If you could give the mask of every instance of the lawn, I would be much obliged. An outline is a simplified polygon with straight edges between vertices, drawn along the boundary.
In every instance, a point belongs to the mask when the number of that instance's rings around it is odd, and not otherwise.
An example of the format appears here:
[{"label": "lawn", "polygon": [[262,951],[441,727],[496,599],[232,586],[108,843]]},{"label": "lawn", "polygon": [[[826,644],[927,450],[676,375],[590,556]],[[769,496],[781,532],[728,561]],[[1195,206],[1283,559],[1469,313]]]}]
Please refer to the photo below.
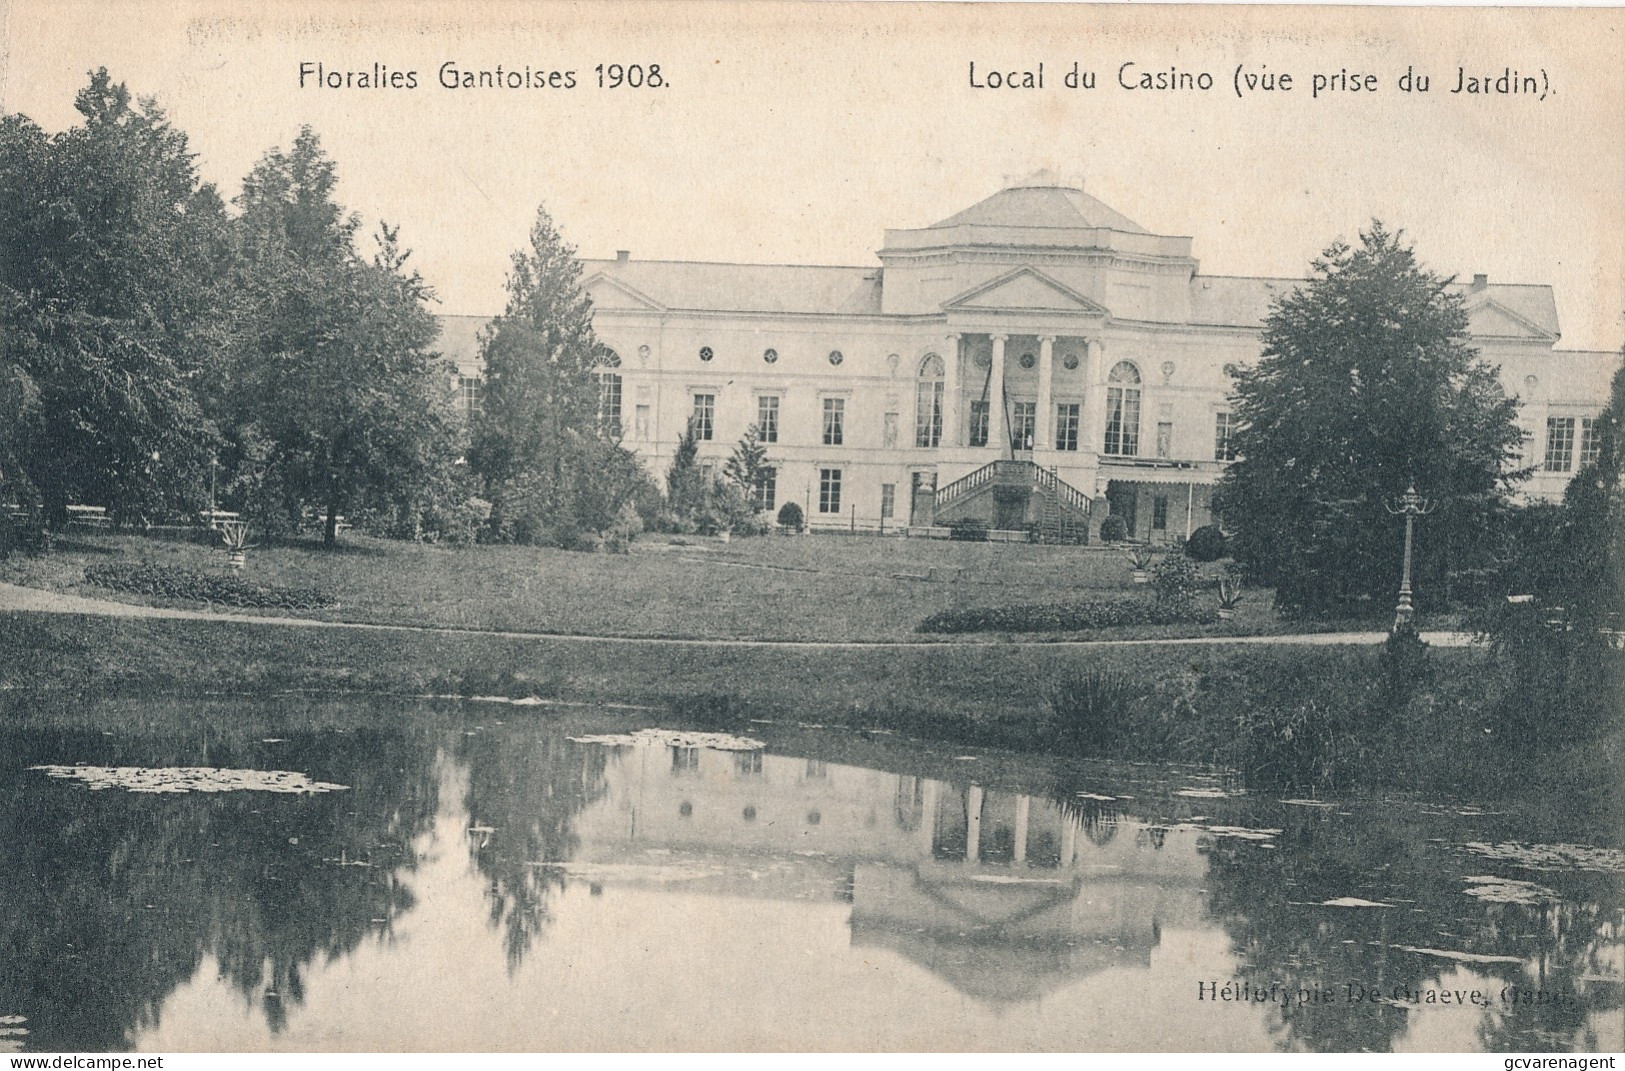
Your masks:
[{"label": "lawn", "polygon": [[[1061,602],[1091,596],[1151,596],[1148,589],[1132,584],[1124,555],[1104,548],[822,536],[745,538],[730,543],[645,537],[624,557],[512,546],[446,547],[377,540],[350,533],[331,551],[311,542],[251,549],[244,577],[269,584],[327,589],[341,605],[309,616],[344,621],[617,636],[852,641],[921,640],[914,628],[928,615],[949,608]],[[225,556],[213,547],[126,535],[86,535],[66,540],[44,558],[15,557],[0,565],[0,580],[82,595],[121,598],[83,581],[83,568],[97,562],[141,562],[208,571],[222,570]],[[1287,631],[1269,608],[1268,592],[1250,592],[1236,621],[1207,626],[1148,626],[1110,631],[1117,638]]]}]

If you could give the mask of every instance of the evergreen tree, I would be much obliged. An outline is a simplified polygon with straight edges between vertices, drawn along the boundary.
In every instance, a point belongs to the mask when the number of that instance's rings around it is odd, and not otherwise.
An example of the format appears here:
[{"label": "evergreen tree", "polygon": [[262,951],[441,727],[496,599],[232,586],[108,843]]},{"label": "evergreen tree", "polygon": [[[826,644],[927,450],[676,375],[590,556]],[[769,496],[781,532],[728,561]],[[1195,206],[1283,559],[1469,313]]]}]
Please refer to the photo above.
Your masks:
[{"label": "evergreen tree", "polygon": [[724,476],[734,484],[750,501],[754,502],[764,479],[765,471],[769,468],[766,445],[761,441],[759,426],[751,424],[736,445],[732,454],[724,466]]},{"label": "evergreen tree", "polygon": [[1275,585],[1282,609],[1302,611],[1376,611],[1391,607],[1397,585],[1404,526],[1384,508],[1410,485],[1440,505],[1418,528],[1416,583],[1418,601],[1438,603],[1453,571],[1486,564],[1491,549],[1485,537],[1520,472],[1515,466],[1522,433],[1515,423],[1516,401],[1503,395],[1496,370],[1467,345],[1464,305],[1447,280],[1423,269],[1401,237],[1375,221],[1356,247],[1338,241],[1314,262],[1311,280],[1276,303],[1266,322],[1260,361],[1235,373],[1236,460],[1225,476],[1221,503],[1236,557],[1263,583]]},{"label": "evergreen tree", "polygon": [[508,300],[504,313],[489,325],[482,340],[484,375],[482,411],[474,420],[469,460],[493,505],[491,531],[495,538],[572,547],[585,544],[614,525],[628,503],[645,500],[653,493],[640,461],[613,441],[614,429],[599,425],[599,385],[594,373],[604,354],[593,332],[591,302],[581,287],[581,265],[543,207],[538,209],[527,249],[515,252],[507,282]]}]

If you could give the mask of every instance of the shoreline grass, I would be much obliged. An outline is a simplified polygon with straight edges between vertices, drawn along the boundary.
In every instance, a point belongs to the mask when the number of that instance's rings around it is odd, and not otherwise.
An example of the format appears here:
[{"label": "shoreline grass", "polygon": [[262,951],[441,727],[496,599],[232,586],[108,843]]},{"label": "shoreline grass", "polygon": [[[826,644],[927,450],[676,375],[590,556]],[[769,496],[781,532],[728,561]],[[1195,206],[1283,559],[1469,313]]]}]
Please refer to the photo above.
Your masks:
[{"label": "shoreline grass", "polygon": [[[0,711],[29,701],[29,696],[204,696],[294,693],[396,697],[495,695],[643,706],[696,727],[741,728],[756,719],[894,732],[926,742],[1089,757],[1089,728],[1064,725],[1056,688],[1085,674],[1101,673],[1127,684],[1116,742],[1091,756],[1121,760],[1234,766],[1248,761],[1247,728],[1262,726],[1266,744],[1286,716],[1330,710],[1341,694],[1378,687],[1381,649],[1344,646],[1123,647],[961,646],[837,649],[670,646],[374,630],[276,628],[228,622],[15,613],[0,615]],[[1616,726],[1589,744],[1547,747],[1539,754],[1511,751],[1495,737],[1489,711],[1496,675],[1486,652],[1470,649],[1432,650],[1433,681],[1416,701],[1400,705],[1380,724],[1345,724],[1333,746],[1346,786],[1427,793],[1564,795],[1591,808],[1608,807],[1625,779],[1625,735]]]}]

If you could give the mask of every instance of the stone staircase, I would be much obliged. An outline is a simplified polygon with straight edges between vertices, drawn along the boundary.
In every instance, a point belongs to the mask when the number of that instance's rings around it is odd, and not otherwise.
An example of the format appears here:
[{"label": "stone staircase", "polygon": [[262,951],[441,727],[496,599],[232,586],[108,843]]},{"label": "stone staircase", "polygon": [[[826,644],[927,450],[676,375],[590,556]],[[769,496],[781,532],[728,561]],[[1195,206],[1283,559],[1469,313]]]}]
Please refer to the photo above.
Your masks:
[{"label": "stone staircase", "polygon": [[1021,488],[1038,497],[1038,537],[1040,542],[1084,542],[1088,531],[1091,503],[1087,495],[1059,478],[1055,473],[1027,460],[998,459],[936,490],[935,500],[935,524],[942,525],[971,514],[997,488]]}]

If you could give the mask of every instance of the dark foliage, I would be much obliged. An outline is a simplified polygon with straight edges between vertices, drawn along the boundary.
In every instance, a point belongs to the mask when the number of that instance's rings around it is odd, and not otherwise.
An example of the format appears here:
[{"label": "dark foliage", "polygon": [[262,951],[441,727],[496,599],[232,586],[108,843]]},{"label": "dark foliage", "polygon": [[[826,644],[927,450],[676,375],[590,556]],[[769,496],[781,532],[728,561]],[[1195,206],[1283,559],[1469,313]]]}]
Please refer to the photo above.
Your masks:
[{"label": "dark foliage", "polygon": [[86,567],[84,574],[88,583],[119,592],[245,608],[313,610],[335,607],[338,600],[319,588],[297,588],[251,582],[235,574],[214,574],[158,565],[109,563]]},{"label": "dark foliage", "polygon": [[1491,551],[1483,538],[1516,479],[1521,433],[1515,422],[1517,402],[1503,393],[1496,370],[1467,345],[1465,307],[1449,281],[1424,270],[1400,237],[1375,221],[1356,247],[1336,242],[1314,263],[1311,280],[1276,302],[1265,326],[1263,354],[1257,363],[1236,372],[1237,461],[1226,472],[1223,495],[1233,554],[1259,583],[1274,586],[1279,607],[1290,612],[1352,612],[1392,604],[1405,526],[1384,507],[1411,485],[1439,507],[1419,525],[1414,583],[1420,607],[1445,603],[1452,574],[1486,565]]},{"label": "dark foliage", "polygon": [[1089,600],[1058,604],[1020,604],[1001,607],[950,609],[929,616],[918,625],[916,631],[923,633],[1015,632],[1065,632],[1135,625],[1159,625],[1210,622],[1213,613],[1186,606],[1171,606],[1136,598]]},{"label": "dark foliage", "polygon": [[1196,562],[1213,562],[1223,557],[1227,549],[1227,541],[1221,530],[1215,525],[1205,525],[1194,530],[1185,545],[1185,553]]},{"label": "dark foliage", "polygon": [[1122,743],[1130,729],[1130,704],[1140,693],[1126,677],[1108,671],[1094,670],[1064,679],[1053,686],[1050,702],[1054,743],[1060,749],[1079,756],[1102,757],[1118,754]]},{"label": "dark foliage", "polygon": [[1108,543],[1120,542],[1128,538],[1127,524],[1120,515],[1109,515],[1101,522],[1100,531],[1101,542]]},{"label": "dark foliage", "polygon": [[780,508],[777,515],[777,523],[782,527],[796,531],[800,531],[804,527],[805,520],[801,505],[792,501],[787,501]]},{"label": "dark foliage", "polygon": [[982,542],[987,541],[989,529],[985,521],[975,518],[959,518],[947,524],[951,540],[962,541]]}]

